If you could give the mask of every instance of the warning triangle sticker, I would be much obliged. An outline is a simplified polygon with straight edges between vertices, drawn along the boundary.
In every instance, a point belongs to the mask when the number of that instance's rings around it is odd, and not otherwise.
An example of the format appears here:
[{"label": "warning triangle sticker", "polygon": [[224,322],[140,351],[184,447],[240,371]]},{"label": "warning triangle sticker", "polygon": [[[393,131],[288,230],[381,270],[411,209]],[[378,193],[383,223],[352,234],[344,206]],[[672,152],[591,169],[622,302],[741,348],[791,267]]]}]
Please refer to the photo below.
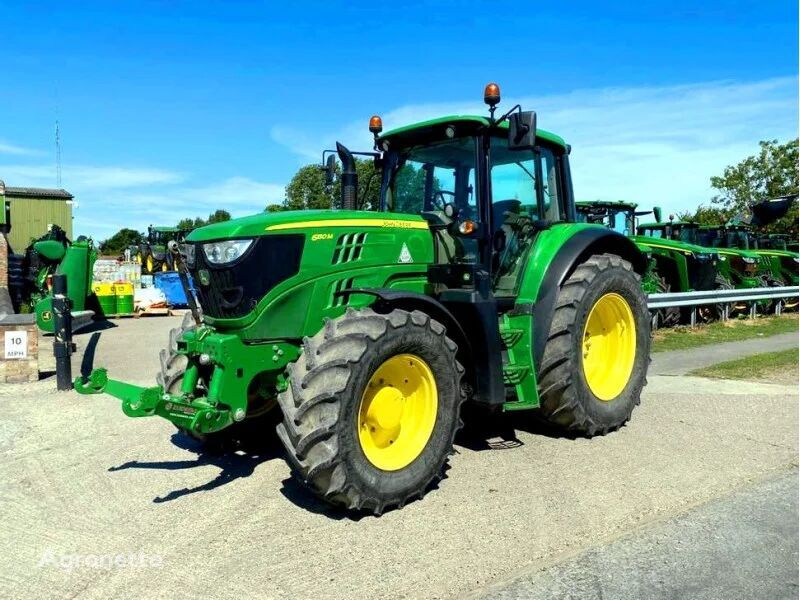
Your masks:
[{"label": "warning triangle sticker", "polygon": [[412,263],[413,259],[407,246],[404,242],[403,242],[400,254],[398,260],[399,263]]}]

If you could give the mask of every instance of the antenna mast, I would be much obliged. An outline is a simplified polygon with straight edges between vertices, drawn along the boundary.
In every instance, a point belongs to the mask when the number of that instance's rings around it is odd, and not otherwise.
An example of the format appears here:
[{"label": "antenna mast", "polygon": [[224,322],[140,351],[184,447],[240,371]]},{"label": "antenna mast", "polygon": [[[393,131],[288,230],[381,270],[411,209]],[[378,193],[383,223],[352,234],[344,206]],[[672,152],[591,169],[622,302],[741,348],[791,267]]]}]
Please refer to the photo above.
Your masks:
[{"label": "antenna mast", "polygon": [[60,135],[60,131],[59,122],[60,121],[56,120],[55,125],[55,135],[56,157],[56,183],[58,188],[61,188],[61,154]]}]

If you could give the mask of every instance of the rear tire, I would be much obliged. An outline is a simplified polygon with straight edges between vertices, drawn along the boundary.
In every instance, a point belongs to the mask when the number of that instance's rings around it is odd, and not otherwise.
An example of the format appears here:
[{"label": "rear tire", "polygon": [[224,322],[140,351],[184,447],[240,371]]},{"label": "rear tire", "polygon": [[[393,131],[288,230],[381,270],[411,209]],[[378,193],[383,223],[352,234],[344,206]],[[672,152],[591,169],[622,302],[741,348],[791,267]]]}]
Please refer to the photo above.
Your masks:
[{"label": "rear tire", "polygon": [[[368,309],[350,310],[337,319],[327,321],[323,330],[313,337],[304,339],[304,350],[299,359],[288,367],[289,387],[277,397],[284,417],[276,430],[287,451],[289,462],[295,475],[317,495],[334,505],[380,514],[390,507],[401,507],[412,498],[422,498],[433,479],[441,479],[448,455],[452,453],[454,436],[462,424],[459,414],[463,398],[460,385],[463,369],[456,359],[457,345],[447,337],[444,326],[420,311],[394,310],[386,315]],[[370,427],[364,419],[364,409],[382,397],[394,404],[397,418],[389,416]],[[403,360],[397,382],[391,377],[376,379],[389,364]],[[416,403],[422,397],[433,398],[435,409],[417,418]],[[395,464],[381,464],[382,459],[406,448],[412,448],[405,460]],[[378,447],[369,439],[393,428],[397,429]],[[426,374],[428,388],[414,387],[415,371]]]},{"label": "rear tire", "polygon": [[[649,362],[650,350],[650,320],[645,297],[641,290],[639,278],[629,262],[612,253],[592,256],[576,268],[560,289],[548,339],[539,371],[540,416],[553,425],[588,436],[601,435],[620,427],[628,421],[635,406],[639,404]],[[604,314],[612,316],[613,326],[606,329],[607,322],[601,322],[605,330],[619,331],[620,344],[626,348],[626,352],[618,351],[593,356],[601,361],[600,370],[588,370],[583,361],[587,353],[586,340],[596,339],[588,335],[587,322],[596,327],[593,309],[610,303],[611,308]],[[610,350],[611,346],[601,346],[605,337],[612,338],[612,332],[598,336],[598,348]],[[599,398],[597,390],[604,392],[611,390],[605,399]],[[616,311],[622,311],[620,320],[613,321]],[[629,370],[626,380],[624,372]]]}]

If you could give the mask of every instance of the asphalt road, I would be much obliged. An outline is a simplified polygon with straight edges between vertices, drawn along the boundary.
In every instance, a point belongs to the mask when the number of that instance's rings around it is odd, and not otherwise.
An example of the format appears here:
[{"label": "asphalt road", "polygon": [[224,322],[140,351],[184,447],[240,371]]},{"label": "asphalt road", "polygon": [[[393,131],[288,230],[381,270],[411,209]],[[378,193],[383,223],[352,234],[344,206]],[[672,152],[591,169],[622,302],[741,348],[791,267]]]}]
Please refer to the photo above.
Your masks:
[{"label": "asphalt road", "polygon": [[796,599],[798,595],[798,471],[792,471],[715,500],[687,513],[641,529],[609,543],[591,548],[575,556],[511,581],[492,585],[475,597],[496,600],[604,599],[639,600],[646,598],[680,598],[726,600],[740,598]]},{"label": "asphalt road", "polygon": [[[782,481],[797,471],[798,400],[796,387],[683,377],[653,376],[631,423],[617,433],[591,440],[552,436],[518,413],[492,425],[482,424],[460,438],[446,478],[422,500],[379,517],[354,518],[327,508],[294,483],[275,443],[225,456],[207,455],[161,419],[127,419],[110,397],[55,393],[52,379],[38,384],[0,387],[0,516],[0,597],[140,598],[144,597],[221,598],[448,598],[499,593],[535,572],[563,563],[565,568],[588,549],[614,546],[622,536],[660,526],[769,481]],[[159,349],[177,318],[119,322],[120,327],[103,332],[95,346],[95,363],[109,366],[111,375],[146,384],[153,381]],[[692,546],[706,562],[722,551],[711,543]],[[786,554],[788,546],[774,544],[762,552]],[[775,491],[777,499],[796,494],[796,488]],[[78,339],[83,351],[92,337],[89,332]],[[671,548],[661,560],[675,558]]]},{"label": "asphalt road", "polygon": [[798,332],[790,332],[772,336],[760,337],[675,351],[653,353],[649,373],[653,375],[682,375],[697,369],[740,358],[761,353],[780,351],[798,347]]}]

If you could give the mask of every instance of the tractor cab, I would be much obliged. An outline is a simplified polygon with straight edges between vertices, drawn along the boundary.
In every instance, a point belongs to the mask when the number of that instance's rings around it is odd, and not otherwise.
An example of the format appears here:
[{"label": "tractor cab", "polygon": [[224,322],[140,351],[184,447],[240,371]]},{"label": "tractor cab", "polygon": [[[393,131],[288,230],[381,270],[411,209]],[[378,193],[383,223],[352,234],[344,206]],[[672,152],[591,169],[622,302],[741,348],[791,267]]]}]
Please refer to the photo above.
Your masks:
[{"label": "tractor cab", "polygon": [[594,223],[601,224],[626,236],[631,236],[635,234],[639,216],[646,215],[653,211],[636,211],[638,204],[622,201],[593,201],[591,202],[576,202],[576,216],[578,222]]},{"label": "tractor cab", "polygon": [[668,222],[648,223],[637,226],[637,235],[659,239],[664,239],[676,241],[699,246],[705,246],[699,235],[699,225],[693,222],[670,219]]},{"label": "tractor cab", "polygon": [[[479,116],[448,116],[393,130],[376,137],[376,147],[381,153],[382,175],[380,193],[380,209],[388,213],[419,214],[428,224],[434,239],[434,264],[430,269],[432,279],[441,289],[472,287],[478,271],[489,274],[489,287],[498,296],[512,297],[517,291],[522,260],[536,233],[557,223],[574,220],[572,190],[569,182],[568,147],[560,137],[535,127],[535,116],[531,113],[513,113],[501,119]],[[521,117],[527,118],[529,131],[523,140],[515,140]]]},{"label": "tractor cab", "polygon": [[747,250],[751,249],[751,238],[749,228],[744,225],[730,225],[704,226],[699,227],[698,235],[704,244],[713,247],[743,250]]}]

